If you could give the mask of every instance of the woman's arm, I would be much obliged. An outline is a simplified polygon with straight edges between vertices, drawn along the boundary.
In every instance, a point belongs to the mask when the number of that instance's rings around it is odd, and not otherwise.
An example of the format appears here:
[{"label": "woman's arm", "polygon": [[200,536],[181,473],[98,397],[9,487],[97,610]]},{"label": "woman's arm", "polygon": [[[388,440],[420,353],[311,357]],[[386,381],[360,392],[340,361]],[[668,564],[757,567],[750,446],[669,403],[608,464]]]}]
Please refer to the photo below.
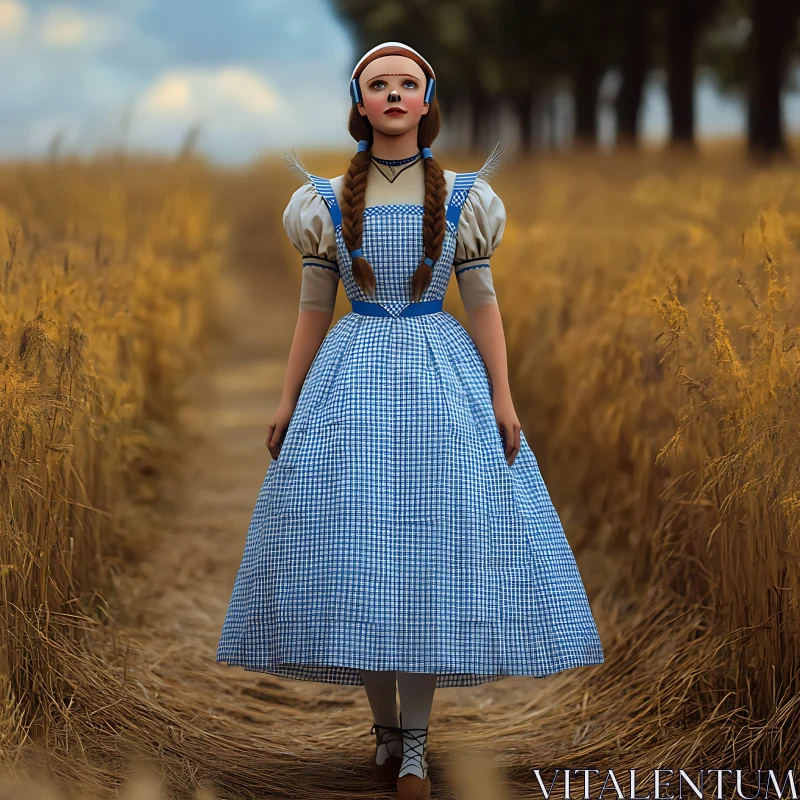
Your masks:
[{"label": "woman's arm", "polygon": [[459,289],[468,319],[472,338],[485,364],[491,384],[493,408],[509,465],[513,463],[520,446],[520,424],[513,406],[508,376],[507,351],[502,320],[491,276],[490,259],[503,237],[506,219],[505,209],[501,200],[485,180],[477,178],[463,205],[459,220],[458,237],[454,259],[454,267]]},{"label": "woman's arm", "polygon": [[466,309],[471,337],[475,343],[486,365],[492,384],[493,394],[510,393],[507,363],[507,353],[503,326],[501,314],[497,303],[490,303],[476,308]]},{"label": "woman's arm", "polygon": [[333,318],[333,312],[303,309],[299,313],[296,327],[288,358],[287,368],[282,395],[281,403],[293,409],[298,399],[307,374],[328,331]]},{"label": "woman's arm", "polygon": [[278,460],[281,447],[307,374],[330,326],[333,316],[333,311],[324,311],[301,309],[299,314],[288,358],[286,375],[281,400],[269,424],[265,443],[273,459]]},{"label": "woman's arm", "polygon": [[281,446],[310,368],[330,327],[334,313],[339,280],[336,237],[329,211],[326,204],[313,185],[306,183],[294,192],[283,215],[283,223],[292,245],[303,255],[302,277],[298,317],[288,358],[286,374],[280,403],[268,427],[266,443],[273,458],[278,459]]},{"label": "woman's arm", "polygon": [[492,386],[492,400],[498,427],[504,439],[505,453],[508,463],[512,464],[520,448],[520,434],[521,426],[512,402],[508,373],[507,351],[501,314],[497,303],[493,302],[466,310],[470,329],[470,334],[486,366]]}]

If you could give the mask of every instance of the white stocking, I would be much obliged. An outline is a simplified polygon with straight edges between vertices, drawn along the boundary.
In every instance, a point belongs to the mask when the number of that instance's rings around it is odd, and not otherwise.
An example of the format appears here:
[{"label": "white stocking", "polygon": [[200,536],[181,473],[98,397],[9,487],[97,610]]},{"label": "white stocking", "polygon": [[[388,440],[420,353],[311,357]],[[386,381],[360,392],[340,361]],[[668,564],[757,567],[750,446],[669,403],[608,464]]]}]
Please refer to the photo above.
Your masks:
[{"label": "white stocking", "polygon": [[416,673],[397,671],[397,678],[403,721],[403,760],[398,776],[412,773],[424,779],[427,775],[427,762],[424,756],[424,748],[426,740],[426,730],[429,721],[437,676],[433,673]]},{"label": "white stocking", "polygon": [[[375,723],[381,725],[399,727],[399,721],[397,703],[397,684],[395,671],[377,671],[361,669],[361,674]],[[402,744],[400,735],[392,731],[385,731],[380,733],[383,743],[378,746],[376,752],[376,764],[383,764],[390,755],[402,756]]]}]

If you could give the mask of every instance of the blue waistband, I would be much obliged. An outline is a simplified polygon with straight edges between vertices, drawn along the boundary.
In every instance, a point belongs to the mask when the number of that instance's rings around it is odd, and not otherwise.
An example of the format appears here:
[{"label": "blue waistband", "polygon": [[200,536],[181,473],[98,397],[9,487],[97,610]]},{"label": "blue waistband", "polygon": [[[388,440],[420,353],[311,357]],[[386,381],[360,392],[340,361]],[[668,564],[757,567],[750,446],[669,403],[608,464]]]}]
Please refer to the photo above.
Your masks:
[{"label": "blue waistband", "polygon": [[[443,299],[415,302],[407,306],[400,312],[399,317],[405,317],[416,316],[441,312],[443,307]],[[359,314],[371,316],[389,317],[393,316],[385,307],[378,303],[365,301],[352,301],[352,311]]]}]

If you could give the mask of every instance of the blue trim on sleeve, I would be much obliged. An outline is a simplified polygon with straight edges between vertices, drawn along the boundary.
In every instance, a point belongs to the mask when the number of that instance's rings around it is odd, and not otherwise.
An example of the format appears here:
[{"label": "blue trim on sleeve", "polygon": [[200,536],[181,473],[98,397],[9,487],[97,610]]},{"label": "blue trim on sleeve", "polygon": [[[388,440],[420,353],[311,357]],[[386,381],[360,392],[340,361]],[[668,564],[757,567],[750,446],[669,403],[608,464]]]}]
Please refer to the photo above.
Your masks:
[{"label": "blue trim on sleeve", "polygon": [[463,262],[455,267],[455,272],[456,276],[471,269],[480,268],[491,268],[488,259],[481,259],[479,263],[467,262]]}]

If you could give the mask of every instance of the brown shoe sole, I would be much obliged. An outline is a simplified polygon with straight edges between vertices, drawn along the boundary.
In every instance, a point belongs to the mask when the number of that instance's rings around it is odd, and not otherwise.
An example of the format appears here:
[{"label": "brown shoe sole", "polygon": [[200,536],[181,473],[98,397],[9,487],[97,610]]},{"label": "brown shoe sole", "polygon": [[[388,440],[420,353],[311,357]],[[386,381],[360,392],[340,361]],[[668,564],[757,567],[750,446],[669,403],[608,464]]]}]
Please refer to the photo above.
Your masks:
[{"label": "brown shoe sole", "polygon": [[407,774],[397,779],[397,796],[398,800],[429,800],[431,793],[431,783],[429,777],[422,779],[415,775],[411,774]]}]

